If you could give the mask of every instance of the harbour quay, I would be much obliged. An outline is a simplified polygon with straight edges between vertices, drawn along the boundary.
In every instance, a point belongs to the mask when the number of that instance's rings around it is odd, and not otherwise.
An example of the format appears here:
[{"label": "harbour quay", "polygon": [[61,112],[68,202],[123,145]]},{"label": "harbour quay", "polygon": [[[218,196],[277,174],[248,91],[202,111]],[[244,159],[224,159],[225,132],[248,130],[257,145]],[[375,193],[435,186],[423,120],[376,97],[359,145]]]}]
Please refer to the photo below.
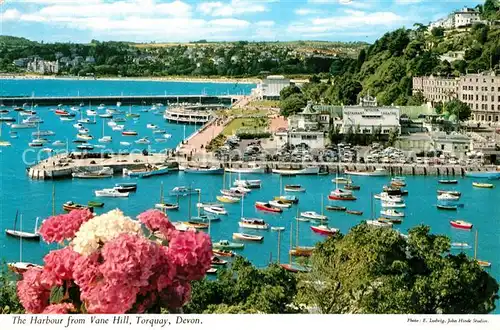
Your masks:
[{"label": "harbour quay", "polygon": [[123,105],[146,104],[154,104],[158,103],[167,104],[174,103],[203,104],[222,104],[229,105],[239,100],[243,96],[233,95],[223,95],[219,96],[201,95],[114,95],[109,96],[4,96],[0,98],[0,103],[6,106],[19,106],[25,104],[36,104],[42,106],[56,106],[60,104],[71,105],[78,105],[82,103],[87,104],[94,104],[115,105],[120,102]]},{"label": "harbour quay", "polygon": [[91,153],[71,152],[69,153],[63,153],[52,156],[26,169],[29,178],[39,180],[72,178],[73,173],[82,172],[95,172],[107,168],[111,168],[114,175],[121,175],[124,169],[134,170],[157,165],[167,166],[173,170],[178,170],[178,163],[169,154],[163,153],[129,153]]}]

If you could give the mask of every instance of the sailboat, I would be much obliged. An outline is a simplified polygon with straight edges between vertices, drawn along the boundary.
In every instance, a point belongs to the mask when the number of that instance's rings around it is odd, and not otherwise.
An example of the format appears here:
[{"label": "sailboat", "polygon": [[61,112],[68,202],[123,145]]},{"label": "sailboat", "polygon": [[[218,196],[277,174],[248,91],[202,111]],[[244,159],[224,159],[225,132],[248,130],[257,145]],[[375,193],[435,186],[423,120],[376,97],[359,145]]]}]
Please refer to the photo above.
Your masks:
[{"label": "sailboat", "polygon": [[315,248],[314,246],[300,246],[299,243],[299,221],[296,217],[296,241],[295,248],[291,248],[289,251],[289,255],[296,256],[307,257],[311,256]]},{"label": "sailboat", "polygon": [[11,143],[8,141],[1,140],[2,132],[2,130],[3,122],[0,122],[0,147],[6,147],[11,146]]},{"label": "sailboat", "polygon": [[132,113],[132,107],[130,104],[129,109],[129,113],[127,114],[126,115],[127,118],[139,118],[140,116],[140,114],[138,114]]},{"label": "sailboat", "polygon": [[176,204],[166,203],[164,202],[163,183],[164,182],[161,182],[160,195],[160,203],[155,204],[155,208],[156,208],[163,211],[172,210],[178,210],[179,208],[179,195],[177,195],[177,202]]},{"label": "sailboat", "polygon": [[18,217],[18,212],[16,212],[16,215],[14,225],[14,229],[6,229],[5,232],[8,236],[16,237],[31,240],[40,240],[40,235],[37,230],[38,227],[39,217],[36,218],[35,227],[33,232],[25,232],[16,230],[17,223]]},{"label": "sailboat", "polygon": [[[41,266],[36,264],[25,262],[22,261],[22,244],[23,238],[24,237],[20,236],[20,261],[18,262],[8,263],[8,268],[12,271],[16,273],[21,274],[28,270],[29,268],[38,267],[36,268],[41,268]],[[22,213],[20,216],[20,232],[22,232]]]},{"label": "sailboat", "polygon": [[477,259],[477,255],[478,239],[478,232],[476,229],[475,238],[475,242],[474,259],[480,265],[478,266],[485,267],[490,267],[491,265],[491,263],[486,261],[480,260]]},{"label": "sailboat", "polygon": [[97,140],[101,143],[108,143],[112,141],[112,137],[110,136],[105,136],[104,133],[104,124],[105,120],[102,120],[102,137]]},{"label": "sailboat", "polygon": [[[307,267],[305,267],[301,265],[296,264],[292,262],[292,254],[289,254],[289,263],[287,264],[281,264],[280,261],[280,254],[278,251],[278,263],[280,267],[290,272],[297,273],[308,272],[311,270]],[[291,222],[290,233],[290,251],[292,250],[293,242],[293,222]],[[280,232],[278,232],[278,239],[280,236]]]}]

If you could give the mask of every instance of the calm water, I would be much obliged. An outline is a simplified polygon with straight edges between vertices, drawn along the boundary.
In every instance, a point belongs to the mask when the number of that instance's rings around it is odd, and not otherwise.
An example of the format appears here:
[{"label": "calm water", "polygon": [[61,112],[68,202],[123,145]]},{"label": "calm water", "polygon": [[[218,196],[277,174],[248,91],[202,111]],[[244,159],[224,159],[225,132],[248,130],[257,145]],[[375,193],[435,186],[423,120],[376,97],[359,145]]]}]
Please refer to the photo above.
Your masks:
[{"label": "calm water", "polygon": [[[472,188],[472,179],[460,178],[458,185],[439,185],[436,177],[407,177],[407,188],[410,193],[405,199],[406,209],[402,210],[406,215],[402,224],[395,227],[405,234],[409,228],[421,224],[430,225],[433,233],[448,235],[453,242],[465,242],[474,247],[474,231],[454,230],[449,224],[450,219],[464,219],[473,223],[479,234],[478,258],[492,262],[492,266],[488,271],[500,281],[500,257],[497,252],[500,242],[500,228],[498,224],[500,212],[500,186],[493,189]],[[3,138],[11,141],[13,147],[0,149],[0,231],[12,227],[17,209],[23,216],[23,230],[33,230],[36,217],[45,218],[51,214],[52,202],[51,194],[54,181],[30,181],[26,175],[23,154],[34,130],[21,130],[17,139],[9,138],[9,127],[3,124]],[[323,197],[323,207],[331,203],[325,198],[335,186],[331,181],[334,176],[284,177],[282,184],[301,184],[308,190],[304,193],[299,193],[300,203],[278,215],[262,213],[254,209],[254,201],[268,201],[280,192],[280,176],[269,174],[245,175],[250,179],[262,179],[264,183],[262,188],[251,192],[245,199],[243,211],[245,217],[261,217],[272,226],[283,226],[287,229],[281,233],[281,262],[288,262],[288,250],[290,246],[290,225],[295,226],[292,235],[295,246],[296,236],[296,223],[294,219],[298,208],[302,211],[311,210],[321,213]],[[138,190],[125,199],[102,198],[106,206],[95,211],[101,212],[120,207],[127,215],[134,216],[153,206],[160,198],[160,186],[163,181],[166,194],[176,186],[189,185],[202,188],[202,202],[214,201],[223,185],[223,176],[196,175],[179,172],[153,178],[133,180],[138,182]],[[124,127],[138,130],[139,136],[126,138],[105,125],[105,134],[113,137],[112,148],[126,149],[118,141],[130,141],[135,148],[133,141],[147,135],[153,142],[155,137],[145,125],[153,122],[173,136],[164,143],[152,143],[151,148],[157,151],[167,148],[174,148],[184,136],[184,126],[165,123],[161,116],[157,116],[150,112],[141,112],[143,108],[136,106],[133,111],[142,114],[138,121],[127,120]],[[329,217],[330,226],[339,228],[344,233],[370,215],[370,194],[380,192],[382,186],[387,183],[388,178],[360,178],[353,178],[362,189],[354,193],[359,199],[353,202],[336,202],[346,206],[350,209],[364,211],[364,216],[351,215],[340,212],[324,211]],[[57,211],[62,213],[62,204],[69,200],[81,203],[99,199],[94,196],[94,190],[110,187],[129,178],[115,177],[102,180],[67,180],[55,181]],[[265,236],[262,243],[245,242],[245,249],[239,252],[258,266],[265,266],[271,257],[276,260],[278,232],[244,230],[246,232]],[[222,217],[222,221],[212,223],[211,232],[214,241],[231,238],[233,232],[243,231],[237,226],[241,211],[241,204],[226,204],[229,215]],[[72,122],[61,122],[50,109],[39,107],[37,111],[45,121],[40,129],[50,129],[58,132],[50,140],[74,140],[76,132]],[[451,189],[463,192],[460,202],[466,205],[456,211],[440,211],[435,208],[437,189]],[[0,257],[8,261],[20,260],[20,241],[1,234],[0,239]],[[23,242],[22,260],[38,263],[51,247],[43,243]],[[299,245],[311,245],[325,238],[311,232],[309,223],[299,222]],[[36,87],[59,82],[22,81],[23,86],[16,90],[13,86],[5,86],[5,80],[1,91],[9,90],[11,94],[21,94]],[[173,221],[187,220],[189,212],[189,197],[181,197],[181,210],[168,213]],[[98,144],[97,138],[101,136],[102,119],[97,118],[97,124],[87,126],[96,139],[90,142]],[[89,92],[96,93],[102,88],[86,84],[103,82],[86,82],[71,82],[73,87],[83,90],[86,85]],[[191,196],[191,215],[198,213],[195,207],[198,196]],[[112,93],[118,90],[114,82],[105,82],[111,86],[106,89]],[[228,173],[225,177],[226,185],[238,177]],[[195,131],[195,126],[186,126],[186,136]],[[379,200],[374,200],[375,211],[378,215],[380,211]],[[208,88],[226,88],[219,84],[207,84]],[[184,84],[184,90],[197,89],[189,84]],[[472,257],[474,248],[463,250]],[[30,153],[26,158],[29,162],[36,157]],[[135,83],[142,89],[144,83]],[[49,92],[50,88],[46,87],[44,92]]]}]

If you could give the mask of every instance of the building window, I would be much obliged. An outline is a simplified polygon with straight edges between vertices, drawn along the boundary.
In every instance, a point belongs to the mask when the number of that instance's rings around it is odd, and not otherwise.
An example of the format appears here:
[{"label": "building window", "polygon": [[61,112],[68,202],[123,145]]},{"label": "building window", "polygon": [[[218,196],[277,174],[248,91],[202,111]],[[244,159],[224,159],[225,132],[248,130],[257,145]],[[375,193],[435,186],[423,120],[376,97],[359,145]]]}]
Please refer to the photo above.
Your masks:
[{"label": "building window", "polygon": [[493,103],[491,106],[491,110],[495,110],[494,107]]},{"label": "building window", "polygon": [[441,144],[441,150],[444,150],[445,149],[445,145],[443,144]]},{"label": "building window", "polygon": [[494,102],[494,96],[492,94],[491,98],[491,102]]},{"label": "building window", "polygon": [[488,121],[492,121],[492,117],[490,114],[488,117]]},{"label": "building window", "polygon": [[484,121],[485,117],[484,115],[481,115],[481,121]]},{"label": "building window", "polygon": [[[495,122],[498,122],[499,117],[497,116],[495,116]],[[499,109],[500,111],[500,107],[499,105]]]}]

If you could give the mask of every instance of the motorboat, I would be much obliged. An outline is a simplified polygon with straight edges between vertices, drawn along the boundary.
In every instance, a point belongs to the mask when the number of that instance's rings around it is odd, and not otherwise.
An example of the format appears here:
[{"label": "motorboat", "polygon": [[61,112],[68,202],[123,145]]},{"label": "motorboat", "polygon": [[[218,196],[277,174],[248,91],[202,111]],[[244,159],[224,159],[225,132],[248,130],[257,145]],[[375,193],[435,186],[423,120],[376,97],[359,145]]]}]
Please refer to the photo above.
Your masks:
[{"label": "motorboat", "polygon": [[483,171],[485,172],[479,171],[466,171],[465,174],[465,176],[474,178],[489,179],[500,179],[500,171]]},{"label": "motorboat", "polygon": [[115,131],[123,131],[124,127],[124,125],[116,125],[112,127],[112,130]]},{"label": "motorboat", "polygon": [[451,221],[450,222],[451,226],[455,228],[464,229],[468,230],[472,229],[473,225],[473,224],[467,222],[462,220],[453,220]]},{"label": "motorboat", "polygon": [[438,200],[445,200],[456,201],[460,199],[460,196],[458,196],[446,193],[442,193],[444,194],[439,194],[437,197]]},{"label": "motorboat", "polygon": [[72,173],[72,177],[74,178],[87,179],[94,179],[109,178],[113,176],[114,172],[113,168],[109,167],[102,167],[102,168],[91,170],[76,171]]},{"label": "motorboat", "polygon": [[154,131],[153,129],[153,134],[166,134],[166,130],[160,129],[155,129]]},{"label": "motorboat", "polygon": [[81,134],[85,135],[89,133],[89,129],[86,128],[82,128],[78,130],[78,133]]},{"label": "motorboat", "polygon": [[233,251],[221,249],[212,249],[213,255],[221,257],[232,257],[236,256],[236,252],[235,254]]},{"label": "motorboat", "polygon": [[234,186],[248,188],[250,189],[255,188],[260,188],[261,186],[261,180],[235,180],[233,184]]},{"label": "motorboat", "polygon": [[317,212],[311,211],[304,211],[306,212],[301,212],[300,215],[301,217],[309,219],[316,220],[324,221],[328,219],[328,217],[324,215],[318,214]]},{"label": "motorboat", "polygon": [[76,135],[77,138],[83,140],[88,141],[93,139],[93,136],[88,134],[82,134],[80,133]]},{"label": "motorboat", "polygon": [[90,207],[104,207],[104,203],[103,202],[95,201],[90,201],[86,204]]},{"label": "motorboat", "polygon": [[236,191],[228,189],[221,189],[220,191],[222,195],[226,196],[237,197],[241,197],[245,195],[247,193],[243,193],[239,191]]},{"label": "motorboat", "polygon": [[490,183],[482,183],[474,182],[472,183],[473,187],[480,188],[494,188],[494,185]]},{"label": "motorboat", "polygon": [[169,139],[173,136],[170,134],[165,134],[162,136],[166,139]]},{"label": "motorboat", "polygon": [[366,223],[367,225],[377,227],[389,227],[389,228],[393,226],[394,225],[390,222],[385,222],[378,220],[367,220]]},{"label": "motorboat", "polygon": [[95,147],[91,144],[85,143],[78,145],[76,148],[80,150],[93,150],[94,148]]},{"label": "motorboat", "polygon": [[109,189],[96,190],[94,194],[98,197],[127,197],[129,196],[129,192],[119,192],[116,188],[113,188]]},{"label": "motorboat", "polygon": [[216,198],[219,202],[224,203],[236,203],[240,201],[240,199],[239,197],[224,195],[220,196],[217,196]]},{"label": "motorboat", "polygon": [[454,179],[448,180],[442,179],[437,181],[441,184],[458,184],[458,180]]},{"label": "motorboat", "polygon": [[290,203],[285,202],[280,200],[273,200],[268,202],[271,206],[281,208],[290,208],[292,204]]},{"label": "motorboat", "polygon": [[203,209],[206,212],[219,215],[227,215],[227,212],[223,206],[204,206]]},{"label": "motorboat", "polygon": [[162,202],[164,203],[157,203],[155,204],[155,208],[163,211],[172,210],[178,210],[179,208],[179,204],[177,203],[168,203]]},{"label": "motorboat", "polygon": [[315,247],[313,246],[297,246],[294,248],[289,250],[289,254],[292,256],[309,257],[311,256],[315,249]]},{"label": "motorboat", "polygon": [[43,143],[39,142],[31,141],[33,142],[29,142],[28,144],[31,148],[32,147],[36,148],[43,147]]},{"label": "motorboat", "polygon": [[279,213],[283,212],[282,208],[279,207],[275,207],[268,203],[264,202],[256,202],[255,205],[256,209],[262,211],[268,212]]},{"label": "motorboat", "polygon": [[146,168],[142,169],[132,169],[132,170],[125,168],[122,170],[123,176],[138,177],[142,178],[154,176],[167,174],[170,172],[170,168],[168,166],[164,166],[148,165]]},{"label": "motorboat", "polygon": [[291,204],[296,204],[300,201],[299,200],[296,196],[292,195],[280,195],[282,196],[278,196],[274,197],[274,200],[283,202]]},{"label": "motorboat", "polygon": [[100,104],[97,109],[100,110],[101,110],[105,109],[105,105],[104,104]]},{"label": "motorboat", "polygon": [[56,109],[55,112],[56,115],[61,116],[70,116],[71,114],[67,111],[63,109]]},{"label": "motorboat", "polygon": [[158,126],[154,124],[150,124],[150,123],[145,126],[149,129],[157,129],[158,127]]},{"label": "motorboat", "polygon": [[377,168],[372,171],[349,171],[347,170],[343,172],[347,175],[364,176],[385,176],[389,175],[388,171],[386,169],[382,168]]},{"label": "motorboat", "polygon": [[346,185],[349,181],[349,179],[345,177],[337,177],[333,179],[332,178],[332,183],[336,183],[339,184],[337,183],[343,184],[345,183]]},{"label": "motorboat", "polygon": [[113,116],[113,114],[108,112],[100,114],[97,115],[101,118],[112,118]]},{"label": "motorboat", "polygon": [[376,219],[377,221],[387,223],[396,224],[400,224],[404,221],[400,218],[396,218],[394,217],[392,218],[384,217],[380,217]]},{"label": "motorboat", "polygon": [[221,259],[216,256],[213,256],[211,260],[211,265],[214,266],[225,266],[227,264],[227,260],[225,260]]},{"label": "motorboat", "polygon": [[325,225],[319,225],[317,226],[310,226],[311,230],[316,233],[323,235],[326,235],[331,236],[337,234],[339,231],[339,229],[335,228],[331,228]]},{"label": "motorboat", "polygon": [[145,137],[140,139],[139,139],[134,142],[137,144],[147,144],[147,145],[151,144],[150,139],[149,141],[147,137]]},{"label": "motorboat", "polygon": [[121,140],[120,145],[125,146],[129,146],[132,144],[130,142],[122,141]]},{"label": "motorboat", "polygon": [[119,184],[115,184],[115,189],[120,192],[135,192],[137,190],[137,186],[123,186]]},{"label": "motorboat", "polygon": [[35,115],[32,115],[22,121],[22,123],[27,124],[37,124],[45,122],[39,117]]},{"label": "motorboat", "polygon": [[458,209],[458,205],[441,204],[437,204],[436,206],[438,209],[445,210],[450,210],[454,211]]},{"label": "motorboat", "polygon": [[391,201],[382,201],[381,206],[384,208],[405,208],[406,206],[406,204],[402,203],[398,203]]},{"label": "motorboat", "polygon": [[381,214],[382,215],[390,217],[403,217],[406,215],[402,212],[400,212],[396,210],[392,209],[385,209],[387,210],[383,210],[380,212]]},{"label": "motorboat", "polygon": [[218,174],[223,174],[225,170],[221,167],[212,166],[214,167],[188,167],[184,169],[185,174],[186,173],[195,174],[209,174],[213,175]]},{"label": "motorboat", "polygon": [[73,124],[73,127],[79,130],[82,129],[84,129],[85,128],[83,124],[81,123],[75,123],[77,124]]},{"label": "motorboat", "polygon": [[332,191],[328,197],[328,199],[333,200],[337,200],[352,201],[356,200],[356,198],[352,193],[352,192],[348,190],[337,189],[333,191]]},{"label": "motorboat", "polygon": [[305,188],[300,185],[296,184],[292,184],[290,185],[285,185],[284,190],[288,192],[305,192],[306,190]]},{"label": "motorboat", "polygon": [[20,262],[8,263],[8,265],[7,263],[8,269],[17,274],[21,275],[28,270],[32,268],[36,268],[40,269],[44,268],[40,265],[32,263],[19,261]]},{"label": "motorboat", "polygon": [[122,135],[125,136],[136,136],[139,134],[135,131],[131,130],[126,130],[128,131],[122,131]]},{"label": "motorboat", "polygon": [[392,202],[399,203],[403,202],[403,200],[400,196],[390,195],[386,192],[382,192],[382,193],[374,195],[374,198],[379,199],[382,201],[388,202]]},{"label": "motorboat", "polygon": [[461,196],[461,192],[457,191],[438,190],[437,191],[438,195],[443,194],[447,194],[460,197]]},{"label": "motorboat", "polygon": [[383,192],[385,192],[390,195],[395,195],[399,196],[408,195],[408,191],[406,190],[402,190],[401,187],[385,186],[383,188]]},{"label": "motorboat", "polygon": [[32,131],[32,136],[34,137],[47,136],[51,136],[55,135],[55,132],[50,130],[39,130],[41,131],[33,132]]},{"label": "motorboat", "polygon": [[112,137],[110,136],[104,136],[100,138],[97,140],[101,143],[108,143],[112,142]]},{"label": "motorboat", "polygon": [[286,228],[281,226],[279,227],[273,227],[275,226],[271,227],[271,231],[284,231],[285,229]]},{"label": "motorboat", "polygon": [[296,169],[298,170],[292,169],[272,169],[272,173],[286,176],[301,175],[317,175],[319,172],[320,168],[317,166],[310,166],[303,169]]},{"label": "motorboat", "polygon": [[226,173],[227,172],[236,173],[246,174],[257,173],[265,173],[265,168],[261,167],[261,166],[254,163],[248,163],[246,168],[225,168]]},{"label": "motorboat", "polygon": [[326,205],[326,210],[333,211],[346,211],[347,209],[347,207],[343,206],[329,205],[327,207]]},{"label": "motorboat", "polygon": [[243,228],[252,229],[266,230],[270,229],[268,224],[263,221],[265,220],[254,218],[241,218],[241,220],[239,223],[239,227]]},{"label": "motorboat", "polygon": [[214,242],[212,245],[213,248],[216,249],[230,250],[237,249],[242,249],[244,248],[244,244],[231,242],[227,240],[221,240],[218,242]]},{"label": "motorboat", "polygon": [[455,248],[466,249],[472,248],[471,247],[468,243],[460,242],[452,242],[451,244],[451,248]]},{"label": "motorboat", "polygon": [[66,116],[64,117],[60,117],[60,121],[65,121],[69,122],[70,121],[74,121],[74,118]]},{"label": "motorboat", "polygon": [[67,201],[67,202],[63,204],[63,210],[70,212],[70,211],[74,210],[81,209],[85,210],[86,209],[90,211],[91,212],[93,212],[93,208],[86,205],[79,204],[72,201]]},{"label": "motorboat", "polygon": [[88,118],[82,118],[78,120],[77,119],[77,123],[82,124],[89,124],[96,123],[92,121]]},{"label": "motorboat", "polygon": [[201,222],[193,221],[186,221],[181,223],[183,224],[189,228],[198,229],[208,229],[209,225],[209,224]]},{"label": "motorboat", "polygon": [[361,187],[359,185],[355,185],[350,183],[346,183],[348,184],[345,184],[343,188],[346,190],[352,191],[359,190],[360,190]]},{"label": "motorboat", "polygon": [[94,110],[88,109],[90,110],[86,110],[86,115],[89,116],[96,116],[97,114],[98,113]]},{"label": "motorboat", "polygon": [[217,222],[221,220],[222,219],[218,216],[209,214],[202,214],[200,215],[191,217],[190,221],[202,222],[204,223]]},{"label": "motorboat", "polygon": [[251,189],[243,187],[237,186],[239,187],[233,187],[229,188],[229,191],[233,193],[235,193],[239,195],[245,195],[251,192]]},{"label": "motorboat", "polygon": [[346,210],[345,213],[347,214],[358,215],[362,215],[363,213],[363,211],[350,210]]},{"label": "motorboat", "polygon": [[11,125],[11,129],[31,129],[36,128],[36,125],[32,123],[21,123],[17,124],[13,124]]},{"label": "motorboat", "polygon": [[188,187],[182,186],[178,186],[180,187],[176,187],[171,190],[170,195],[177,196],[186,196],[190,195],[197,194],[199,193],[199,189]]},{"label": "motorboat", "polygon": [[243,233],[233,233],[232,238],[238,240],[257,241],[263,241],[264,237],[262,236],[254,235]]}]

